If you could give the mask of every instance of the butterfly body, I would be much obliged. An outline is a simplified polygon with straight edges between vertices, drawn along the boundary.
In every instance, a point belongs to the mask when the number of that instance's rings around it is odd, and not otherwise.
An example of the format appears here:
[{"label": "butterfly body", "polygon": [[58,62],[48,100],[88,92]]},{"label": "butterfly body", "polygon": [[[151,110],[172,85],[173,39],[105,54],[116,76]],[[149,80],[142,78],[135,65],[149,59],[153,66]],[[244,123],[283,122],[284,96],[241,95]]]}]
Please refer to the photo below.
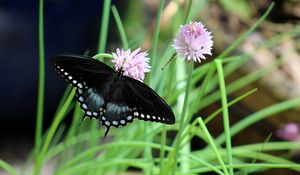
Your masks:
[{"label": "butterfly body", "polygon": [[86,117],[98,119],[107,129],[105,135],[108,133],[110,127],[114,126],[115,127],[124,126],[128,123],[132,123],[135,118],[146,121],[159,122],[168,124],[172,124],[176,121],[174,115],[171,109],[164,100],[149,87],[143,83],[130,77],[124,76],[122,70],[118,71],[115,71],[105,64],[90,57],[78,55],[64,55],[53,58],[51,61],[53,64],[55,69],[72,85],[77,88],[76,93],[76,97],[81,107],[85,113]]}]

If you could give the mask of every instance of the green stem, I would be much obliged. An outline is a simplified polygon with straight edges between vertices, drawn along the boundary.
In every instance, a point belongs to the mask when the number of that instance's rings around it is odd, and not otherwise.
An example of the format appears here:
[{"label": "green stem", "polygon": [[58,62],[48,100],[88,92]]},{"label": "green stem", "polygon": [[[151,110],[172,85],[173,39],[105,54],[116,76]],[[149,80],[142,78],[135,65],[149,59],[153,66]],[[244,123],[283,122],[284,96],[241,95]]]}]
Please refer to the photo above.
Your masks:
[{"label": "green stem", "polygon": [[45,143],[44,143],[42,148],[37,158],[36,167],[35,165],[34,171],[34,175],[39,175],[43,162],[45,155],[48,149],[54,135],[59,125],[66,113],[70,105],[75,94],[75,89],[73,89],[66,101],[59,112],[58,112],[57,116],[55,116],[54,120],[45,139]]},{"label": "green stem", "polygon": [[18,173],[11,165],[4,161],[0,159],[0,165],[1,171],[5,171],[10,174],[13,175],[18,175]]},{"label": "green stem", "polygon": [[[153,37],[151,53],[150,55],[151,55],[150,63],[152,70],[152,72],[155,72],[156,69],[155,64],[155,60],[157,52],[158,42],[160,30],[160,24],[161,12],[163,11],[164,3],[165,5],[165,0],[160,0],[159,10],[158,8],[156,19],[154,32]],[[149,75],[150,84],[151,84],[151,80],[152,74],[151,72]]]},{"label": "green stem", "polygon": [[[217,69],[221,95],[222,104],[223,112],[223,121],[226,138],[226,144],[227,154],[229,166],[230,166],[233,164],[232,157],[232,152],[231,148],[232,148],[231,142],[230,129],[230,125],[228,109],[227,98],[225,83],[223,71],[222,62],[220,59],[216,59],[215,62]],[[230,175],[233,175],[233,170],[231,167],[229,170]]]},{"label": "green stem", "polygon": [[111,8],[112,12],[116,22],[120,35],[123,47],[125,50],[129,49],[129,47],[125,32],[124,28],[122,24],[122,21],[117,10],[116,6],[114,4]]},{"label": "green stem", "polygon": [[206,75],[200,88],[199,92],[196,97],[196,101],[193,104],[189,116],[188,114],[187,123],[188,123],[194,115],[194,114],[200,110],[198,108],[202,102],[202,98],[205,94],[208,88],[207,88],[209,83],[211,82],[213,74],[214,74],[215,70],[215,65],[210,63],[209,68],[206,72]]},{"label": "green stem", "polygon": [[162,129],[160,142],[161,146],[160,151],[160,175],[164,175],[163,167],[164,167],[165,150],[166,142],[166,127],[165,125],[161,126],[163,127]]},{"label": "green stem", "polygon": [[226,175],[230,175],[229,174],[222,158],[212,138],[210,134],[201,117],[200,117],[198,118],[197,119],[198,123],[199,121],[200,126],[205,134],[207,138],[209,144],[212,148],[215,153],[218,160],[223,170]]},{"label": "green stem", "polygon": [[107,38],[109,19],[110,8],[111,0],[104,0],[103,9],[101,28],[101,30],[99,36],[98,53],[101,53],[105,51]]},{"label": "green stem", "polygon": [[54,116],[56,116],[58,112],[58,110],[59,112],[61,108],[65,101],[69,95],[72,89],[72,85],[68,85],[67,88],[66,88],[64,93],[59,103]]},{"label": "green stem", "polygon": [[190,14],[193,2],[193,0],[189,0],[188,9],[187,10],[187,14],[185,15],[184,24],[187,23],[190,18]]},{"label": "green stem", "polygon": [[174,156],[172,171],[172,174],[175,174],[175,170],[177,165],[177,161],[179,149],[180,142],[181,138],[180,140],[184,127],[186,114],[188,106],[188,104],[189,94],[191,90],[191,83],[193,70],[194,66],[194,62],[193,61],[189,64],[188,77],[185,94],[184,100],[183,107],[179,123],[179,129],[177,135],[177,137],[175,141]]},{"label": "green stem", "polygon": [[[162,129],[161,136],[161,141],[160,158],[160,174],[163,175],[164,173],[163,169],[164,163],[165,154],[166,138],[166,127],[164,124]],[[176,62],[176,60],[174,60],[171,64],[169,69],[170,75],[168,81],[167,97],[168,99],[171,95],[172,91],[174,74]]]},{"label": "green stem", "polygon": [[110,54],[104,53],[101,53],[94,55],[93,58],[99,60],[103,58],[107,58],[111,59],[114,57]]},{"label": "green stem", "polygon": [[[249,91],[233,100],[229,102],[227,108],[241,100],[250,95],[256,91],[257,91],[257,88],[254,89]],[[206,124],[216,117],[217,115],[223,111],[223,108],[222,107],[220,108],[219,109],[215,111],[207,117],[206,117],[204,121],[205,123]]]},{"label": "green stem", "polygon": [[[250,95],[256,91],[258,90],[256,89],[252,89],[254,90],[249,91],[244,94],[240,96],[228,103],[228,107],[229,107],[245,98]],[[204,123],[207,124],[209,122],[216,116],[220,113],[222,112],[222,108],[220,108],[214,112],[206,118],[205,117]],[[186,137],[191,131],[193,127],[194,128],[197,122],[197,120],[194,120],[190,125],[188,128],[183,134],[182,138]],[[188,143],[194,136],[197,133],[192,133],[191,137],[190,135],[189,138],[189,139],[185,141],[182,145],[184,145]],[[180,141],[183,142],[183,140]]]},{"label": "green stem", "polygon": [[44,96],[45,76],[45,66],[44,59],[45,61],[44,48],[44,42],[43,23],[43,0],[39,0],[39,22],[38,26],[39,46],[39,75],[38,90],[37,109],[36,123],[35,140],[35,157],[37,157],[41,145],[42,139],[42,126],[43,122],[44,104]]},{"label": "green stem", "polygon": [[[245,129],[251,125],[260,121],[261,120],[265,119],[265,118],[273,116],[275,114],[282,112],[300,105],[300,98],[295,98],[287,101],[281,102],[265,108],[250,115],[246,117],[241,121],[240,121],[232,126],[231,129],[231,137],[235,136],[236,134]],[[226,135],[222,134],[216,138],[216,143],[217,145],[221,145],[226,139]]]}]

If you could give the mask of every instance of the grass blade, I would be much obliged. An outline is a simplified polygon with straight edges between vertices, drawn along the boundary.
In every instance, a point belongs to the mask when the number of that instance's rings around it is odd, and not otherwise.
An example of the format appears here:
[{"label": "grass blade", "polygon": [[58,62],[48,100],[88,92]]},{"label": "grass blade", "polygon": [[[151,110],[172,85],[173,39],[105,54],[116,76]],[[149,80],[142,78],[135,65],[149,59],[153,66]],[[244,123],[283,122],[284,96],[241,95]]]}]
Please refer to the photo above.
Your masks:
[{"label": "grass blade", "polygon": [[99,36],[98,51],[98,53],[102,53],[105,52],[107,39],[107,33],[109,25],[110,9],[111,0],[104,0],[103,9],[101,24],[101,28]]},{"label": "grass blade", "polygon": [[204,133],[206,136],[207,140],[209,144],[212,148],[215,153],[218,160],[223,170],[226,175],[229,175],[229,173],[226,167],[225,166],[224,162],[214,142],[209,132],[204,123],[204,122],[200,116],[197,120]]},{"label": "grass blade", "polygon": [[125,50],[129,49],[128,41],[126,35],[122,22],[116,7],[114,4],[111,8],[112,12],[116,22],[120,35],[123,47]]},{"label": "grass blade", "polygon": [[12,175],[18,175],[17,171],[11,166],[7,163],[4,161],[0,159],[0,168],[1,168],[5,171],[11,174]]},{"label": "grass blade", "polygon": [[44,2],[43,0],[39,0],[39,20],[38,27],[39,47],[39,69],[38,88],[37,111],[36,122],[35,141],[35,149],[34,153],[37,158],[38,154],[41,145],[42,139],[42,128],[43,122],[44,104],[44,100],[45,72],[45,63],[44,44],[44,31],[43,27],[44,7]]},{"label": "grass blade", "polygon": [[[228,108],[226,91],[225,84],[224,76],[223,71],[222,61],[220,59],[216,59],[215,62],[217,69],[219,80],[219,84],[220,88],[223,112],[223,122],[226,139],[226,143],[227,155],[229,165],[232,165],[232,152],[231,147],[232,147],[231,143],[230,130],[230,124]],[[230,175],[233,175],[233,170],[231,167],[229,170]]]}]

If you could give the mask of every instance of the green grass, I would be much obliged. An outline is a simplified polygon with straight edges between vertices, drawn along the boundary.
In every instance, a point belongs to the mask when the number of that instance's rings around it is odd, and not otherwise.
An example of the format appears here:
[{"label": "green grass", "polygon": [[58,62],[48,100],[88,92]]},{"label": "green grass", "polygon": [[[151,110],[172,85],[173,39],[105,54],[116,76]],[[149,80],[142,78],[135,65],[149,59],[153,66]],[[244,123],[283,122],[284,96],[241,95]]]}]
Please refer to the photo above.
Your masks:
[{"label": "green grass", "polygon": [[[227,100],[227,95],[226,90],[224,77],[223,70],[222,62],[220,59],[216,59],[215,62],[217,68],[220,90],[221,94],[220,94],[222,102],[223,120],[224,129],[224,133],[226,137],[226,142],[227,158],[229,166],[230,166],[233,164],[232,155],[232,146],[231,142],[230,125],[229,116]],[[231,167],[229,170],[230,175],[233,175],[233,170]]]},{"label": "green grass", "polygon": [[43,8],[44,10],[44,5],[43,0],[39,0],[39,23],[38,27],[39,49],[39,71],[38,90],[37,109],[36,127],[35,138],[35,156],[37,156],[41,145],[42,133],[43,114],[44,112],[44,99],[45,79],[45,63],[44,44],[44,38],[43,17],[44,13]]},{"label": "green grass", "polygon": [[[264,142],[236,146],[231,143],[232,138],[237,134],[242,134],[244,129],[262,120],[284,111],[292,109],[300,105],[300,99],[296,98],[274,104],[244,117],[233,125],[230,124],[230,107],[251,95],[255,95],[256,89],[250,90],[230,101],[226,100],[229,95],[258,80],[279,66],[283,63],[281,58],[268,66],[250,73],[230,83],[226,83],[226,78],[248,61],[252,55],[231,55],[234,50],[264,21],[274,5],[272,2],[262,17],[257,20],[249,29],[239,37],[223,52],[216,56],[215,61],[195,67],[193,62],[186,62],[176,57],[162,72],[161,68],[172,56],[175,52],[171,46],[172,37],[165,40],[166,36],[161,36],[160,29],[160,20],[166,1],[161,0],[156,16],[156,21],[149,51],[151,59],[152,72],[146,78],[146,83],[155,89],[171,106],[176,116],[176,125],[164,125],[157,123],[147,123],[136,120],[131,124],[125,127],[111,129],[107,137],[103,141],[104,128],[98,126],[98,122],[94,120],[86,120],[81,123],[83,114],[77,102],[73,98],[76,90],[68,86],[59,104],[52,123],[46,132],[42,134],[42,128],[44,101],[44,79],[43,0],[40,0],[39,23],[39,83],[35,145],[32,153],[22,169],[28,171],[29,165],[33,163],[33,169],[31,174],[39,175],[43,166],[53,159],[58,161],[54,168],[55,174],[60,175],[74,174],[78,175],[111,174],[121,174],[127,172],[129,167],[133,167],[143,174],[177,174],[196,174],[208,172],[212,172],[223,175],[242,174],[265,171],[269,169],[284,168],[300,172],[300,165],[284,156],[273,155],[271,151],[291,151],[298,148],[299,143],[283,142],[275,142],[269,138]],[[139,47],[145,36],[138,34],[133,37],[127,37],[126,32],[128,27],[118,12],[117,6],[110,6],[111,0],[104,0],[103,10],[99,40],[98,53],[93,58],[108,61],[113,57],[110,53],[106,53],[108,27],[111,12],[119,33],[120,42],[124,49]],[[204,0],[194,1],[190,0],[187,6],[180,7],[170,30],[174,36],[178,28],[178,23],[182,24],[194,19],[200,9],[205,7],[209,2]],[[281,42],[286,34],[296,39],[300,35],[300,31],[292,30],[280,34],[265,41],[259,48],[269,48]],[[219,117],[222,113],[224,130],[219,136],[214,137],[207,125],[212,119]],[[222,102],[222,107],[213,111],[210,115],[199,117],[195,120],[190,120],[202,109],[217,101]],[[19,171],[5,161],[0,160],[0,168],[12,175],[24,174],[23,170]],[[208,145],[203,149],[197,149],[191,150],[191,141],[195,138],[203,140]],[[73,113],[70,128],[65,128],[63,120],[68,113]],[[225,142],[225,148],[221,147]]]}]

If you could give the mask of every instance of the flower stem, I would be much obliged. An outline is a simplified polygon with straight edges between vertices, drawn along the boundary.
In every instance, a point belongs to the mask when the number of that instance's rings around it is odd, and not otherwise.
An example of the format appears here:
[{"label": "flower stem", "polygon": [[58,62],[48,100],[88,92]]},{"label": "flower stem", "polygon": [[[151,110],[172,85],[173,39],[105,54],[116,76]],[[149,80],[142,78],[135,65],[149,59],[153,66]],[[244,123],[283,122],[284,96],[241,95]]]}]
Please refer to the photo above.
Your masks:
[{"label": "flower stem", "polygon": [[178,155],[181,137],[184,127],[186,114],[187,112],[188,106],[189,94],[191,90],[191,83],[193,70],[194,66],[194,62],[192,60],[190,64],[189,63],[188,76],[184,100],[183,107],[179,123],[179,129],[177,135],[177,137],[175,141],[174,156],[172,172],[172,174],[175,174],[175,170],[176,168]]},{"label": "flower stem", "polygon": [[[163,170],[165,154],[166,137],[166,127],[167,126],[163,125],[161,136],[161,140],[160,157],[160,174],[163,175],[164,175],[164,171]],[[171,64],[169,70],[170,74],[168,84],[167,98],[169,98],[171,96],[173,84],[174,73],[176,62],[176,58]],[[171,57],[175,57],[174,55]]]},{"label": "flower stem", "polygon": [[35,147],[34,152],[36,158],[38,155],[42,140],[42,126],[43,122],[44,104],[44,96],[45,76],[45,67],[44,42],[43,23],[43,4],[44,4],[43,0],[39,0],[39,22],[38,27],[39,47],[39,73],[38,90],[37,109],[36,123],[35,140]]},{"label": "flower stem", "polygon": [[104,53],[101,53],[94,55],[93,58],[99,60],[103,58],[107,58],[111,59],[114,57],[110,54]]},{"label": "flower stem", "polygon": [[160,0],[160,3],[159,8],[157,12],[156,20],[155,25],[153,36],[152,45],[152,47],[150,55],[151,56],[150,63],[152,69],[152,73],[149,73],[148,78],[149,76],[149,82],[151,86],[152,82],[153,73],[156,69],[156,66],[154,65],[159,65],[154,63],[156,63],[155,61],[157,53],[158,43],[159,40],[160,26],[161,15],[164,7],[165,1],[166,0]]},{"label": "flower stem", "polygon": [[111,8],[111,10],[115,19],[120,35],[123,47],[125,50],[129,49],[129,46],[125,31],[123,26],[122,21],[120,17],[117,9],[115,5],[114,4]]},{"label": "flower stem", "polygon": [[101,30],[99,36],[98,53],[104,52],[105,50],[107,38],[107,33],[109,25],[110,10],[111,0],[104,0],[103,9],[103,11],[101,23]]},{"label": "flower stem", "polygon": [[189,0],[189,2],[187,12],[185,16],[184,23],[184,24],[188,22],[190,19],[190,14],[193,2],[193,0]]}]

